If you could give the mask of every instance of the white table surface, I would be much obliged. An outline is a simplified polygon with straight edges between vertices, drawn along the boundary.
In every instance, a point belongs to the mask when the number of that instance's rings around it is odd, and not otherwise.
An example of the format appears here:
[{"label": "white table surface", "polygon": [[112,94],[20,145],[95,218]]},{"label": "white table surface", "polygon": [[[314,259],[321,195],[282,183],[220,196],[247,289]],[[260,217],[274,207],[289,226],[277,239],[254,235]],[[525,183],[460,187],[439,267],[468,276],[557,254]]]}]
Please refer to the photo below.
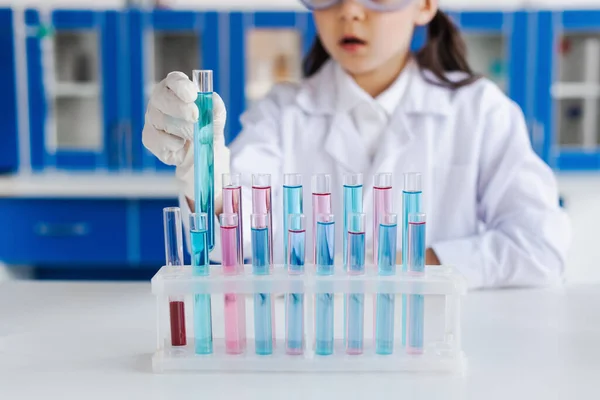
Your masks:
[{"label": "white table surface", "polygon": [[463,319],[464,348],[469,361],[469,370],[466,377],[383,374],[153,374],[151,370],[151,355],[155,348],[155,302],[148,283],[77,283],[14,281],[0,284],[0,399],[232,399],[236,398],[251,399],[337,398],[452,399],[577,399],[598,398],[600,391],[600,286],[593,285],[539,290],[508,290],[470,293],[465,299]]}]

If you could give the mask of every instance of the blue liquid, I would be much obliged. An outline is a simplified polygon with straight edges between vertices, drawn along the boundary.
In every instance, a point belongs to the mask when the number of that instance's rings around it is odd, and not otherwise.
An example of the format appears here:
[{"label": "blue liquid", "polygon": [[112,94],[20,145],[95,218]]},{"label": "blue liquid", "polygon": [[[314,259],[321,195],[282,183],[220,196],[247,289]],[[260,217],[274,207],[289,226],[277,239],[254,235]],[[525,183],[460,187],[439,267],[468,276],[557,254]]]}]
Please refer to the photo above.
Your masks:
[{"label": "blue liquid", "polygon": [[347,314],[346,343],[346,351],[350,354],[360,354],[363,352],[364,330],[364,294],[346,294]]},{"label": "blue liquid", "polygon": [[365,272],[365,232],[358,233],[352,232],[348,232],[347,236],[348,240],[348,273],[352,275],[361,274]]},{"label": "blue liquid", "polygon": [[334,340],[333,341],[334,331],[334,299],[333,294],[319,294],[315,295],[315,353],[318,355],[329,355],[333,354]]},{"label": "blue liquid", "polygon": [[388,355],[393,353],[394,341],[394,323],[395,301],[395,294],[378,294],[376,298],[376,323],[375,336],[376,354]]},{"label": "blue liquid", "polygon": [[[193,308],[194,320],[195,352],[198,354],[211,354],[213,350],[211,307],[211,297],[207,294],[198,294],[194,296],[194,310]],[[208,230],[193,230],[190,232],[192,249],[192,265],[193,275],[198,276],[209,276],[208,242]]]},{"label": "blue liquid", "polygon": [[[291,214],[303,214],[303,186],[285,186],[284,184],[283,189],[284,213],[283,225],[284,227],[283,232],[288,232],[289,216]],[[287,240],[284,240],[284,255],[288,255],[288,244]],[[285,264],[287,265],[289,261],[286,256]]]},{"label": "blue liquid", "polygon": [[255,352],[259,355],[267,355],[272,354],[273,350],[272,329],[272,303],[270,294],[254,294],[254,317],[255,339]]},{"label": "blue liquid", "polygon": [[424,295],[409,295],[409,326],[408,345],[409,349],[420,351],[423,351],[424,331]]},{"label": "blue liquid", "polygon": [[[334,297],[332,293],[315,295],[315,353],[319,355],[329,355],[333,354],[334,340]],[[335,239],[335,226],[334,222],[324,223],[318,221],[316,230],[317,262],[317,275],[332,275],[334,271]]]},{"label": "blue liquid", "polygon": [[305,254],[306,232],[303,230],[290,230],[288,233],[288,244],[289,252],[289,256],[285,258],[288,265],[288,270],[290,274],[300,274],[304,272]]},{"label": "blue liquid", "polygon": [[286,294],[286,349],[288,353],[301,354],[303,350],[304,324],[304,294]]},{"label": "blue liquid", "polygon": [[[408,246],[408,215],[411,213],[416,213],[421,212],[421,204],[422,192],[409,192],[403,191],[403,219],[402,242],[402,263],[404,273],[408,270],[407,256]],[[407,320],[406,321],[407,314],[407,295],[402,295],[402,345],[406,346]]]},{"label": "blue liquid", "polygon": [[425,269],[426,229],[426,223],[409,223],[409,235],[412,239],[409,241],[408,258],[408,270],[411,272],[420,273],[424,273]]},{"label": "blue liquid", "polygon": [[[378,294],[376,297],[375,334],[375,339],[376,353],[382,355],[388,355],[393,353],[394,344],[395,294]],[[379,233],[378,266],[378,271],[379,275],[394,275],[396,272],[397,238],[397,225],[388,225],[380,224]]]},{"label": "blue liquid", "polygon": [[208,214],[208,247],[210,252],[213,248],[215,239],[214,220],[214,163],[213,140],[214,131],[213,128],[213,106],[212,93],[199,93],[195,103],[199,111],[199,119],[195,126],[194,135],[194,162],[195,184],[195,212],[198,213],[202,212]]},{"label": "blue liquid", "polygon": [[[261,355],[268,355],[273,353],[273,323],[271,294],[254,294],[254,315],[255,337],[255,353]],[[270,272],[270,262],[269,233],[268,228],[261,228],[259,229],[251,228],[252,250],[252,257],[253,273],[256,275],[268,275]]]},{"label": "blue liquid", "polygon": [[194,276],[209,276],[209,261],[208,238],[208,230],[191,230],[190,232],[192,252],[192,270]]},{"label": "blue liquid", "polygon": [[363,185],[351,186],[344,185],[343,189],[344,197],[344,205],[343,248],[344,260],[343,258],[344,267],[347,268],[347,238],[349,218],[351,213],[362,213],[363,209]]},{"label": "blue liquid", "polygon": [[269,239],[268,228],[258,228],[260,229],[251,228],[252,254],[253,273],[257,275],[268,275],[270,271],[270,258]]}]

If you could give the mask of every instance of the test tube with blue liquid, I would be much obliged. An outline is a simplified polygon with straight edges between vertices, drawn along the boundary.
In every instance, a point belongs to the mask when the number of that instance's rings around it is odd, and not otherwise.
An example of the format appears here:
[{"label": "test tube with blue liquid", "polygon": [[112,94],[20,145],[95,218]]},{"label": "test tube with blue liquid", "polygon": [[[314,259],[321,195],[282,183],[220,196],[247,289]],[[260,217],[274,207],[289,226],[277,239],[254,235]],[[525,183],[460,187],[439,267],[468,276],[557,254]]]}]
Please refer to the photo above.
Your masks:
[{"label": "test tube with blue liquid", "polygon": [[[364,293],[350,293],[346,295],[346,324],[345,328],[346,332],[346,353],[352,355],[362,354],[364,345],[364,301],[365,297]],[[348,239],[347,257],[348,263],[347,273],[352,276],[357,275],[363,275],[365,272],[365,241],[366,237],[365,224],[366,215],[363,213],[354,213],[349,216],[348,233],[347,232]]]},{"label": "test tube with blue liquid", "polygon": [[[194,276],[206,277],[209,276],[209,256],[208,233],[208,218],[206,213],[192,213],[190,216],[190,232],[192,252],[192,272]],[[211,296],[208,294],[194,294],[194,311],[193,309],[194,322],[195,350],[196,354],[211,354],[213,350],[212,325],[211,318]]]},{"label": "test tube with blue liquid", "polygon": [[[180,207],[168,207],[163,209],[163,213],[164,233],[166,266],[170,266],[182,268],[184,264],[183,253],[182,227],[181,212]],[[186,332],[185,309],[185,300],[184,296],[169,296],[170,330],[171,328],[171,346],[185,346],[187,343]]]},{"label": "test tube with blue liquid", "polygon": [[331,175],[327,174],[317,174],[312,177],[312,206],[313,210],[312,230],[313,237],[312,250],[312,259],[316,265],[317,263],[317,222],[319,214],[332,214],[332,208],[331,181]]},{"label": "test tube with blue liquid", "polygon": [[[409,226],[409,214],[421,212],[422,192],[422,177],[420,173],[406,173],[404,176],[403,201],[402,253],[403,255],[402,260],[403,272],[408,272],[408,259],[409,243],[408,245],[409,234],[408,230]],[[406,346],[407,322],[407,304],[408,300],[407,295],[403,294],[402,297],[402,345]]]},{"label": "test tube with blue liquid", "polygon": [[[254,319],[255,341],[255,352],[259,355],[269,355],[273,353],[274,344],[273,341],[273,313],[271,293],[258,293],[254,295]],[[261,214],[251,214],[251,221],[252,262],[253,274],[258,275],[269,275],[271,270],[271,265],[268,214],[263,213]]]},{"label": "test tube with blue liquid", "polygon": [[[284,227],[283,232],[287,235],[289,224],[290,215],[295,214],[303,214],[303,189],[302,174],[285,174],[284,177],[283,194],[284,210],[283,221]],[[288,240],[284,239],[284,255],[288,255]],[[288,264],[288,258],[286,257],[285,261],[286,267]]]},{"label": "test tube with blue liquid", "polygon": [[[292,355],[298,355],[303,354],[304,344],[304,293],[290,293],[286,295],[286,353]],[[286,258],[287,267],[289,275],[304,275],[306,237],[305,216],[302,214],[289,214],[288,226],[287,245],[286,247],[288,251]]]},{"label": "test tube with blue liquid", "polygon": [[[196,87],[198,94],[195,103],[199,112],[199,118],[194,130],[194,180],[195,212],[213,216],[214,214],[214,161],[213,138],[214,134],[213,123],[213,74],[212,70],[193,70],[193,82]],[[214,248],[215,237],[214,218],[208,218],[208,250],[210,251]]]},{"label": "test tube with blue liquid", "polygon": [[[425,272],[426,242],[426,215],[422,213],[410,213],[408,216],[408,258],[407,262],[408,266],[409,274],[416,276],[423,276]],[[408,301],[408,324],[407,353],[412,354],[423,354],[424,330],[424,295],[410,294]]]},{"label": "test tube with blue liquid", "polygon": [[229,215],[233,214],[237,215],[237,227],[236,231],[237,241],[237,255],[239,266],[244,266],[243,239],[243,216],[242,212],[243,208],[242,203],[242,199],[241,178],[240,174],[227,173],[222,175],[222,198],[223,214]]},{"label": "test tube with blue liquid", "polygon": [[[245,305],[245,296],[233,293],[225,293],[224,298],[225,342],[226,353],[231,354],[240,354],[244,352],[246,348],[246,328]],[[238,241],[238,214],[226,214],[224,213],[220,215],[221,235],[222,259],[222,267],[225,275],[238,275],[242,270],[242,265],[239,260]]]},{"label": "test tube with blue liquid", "polygon": [[[394,341],[395,299],[395,294],[391,293],[378,293],[376,299],[375,328],[375,343],[376,353],[382,355],[388,355],[393,353]],[[383,276],[394,276],[396,272],[397,238],[397,214],[386,214],[381,217],[379,226],[378,255],[378,275]]]},{"label": "test tube with blue liquid", "polygon": [[[317,293],[315,296],[315,354],[324,356],[333,354],[334,344],[334,293]],[[333,214],[320,214],[316,216],[317,223],[316,230],[316,275],[327,276],[334,274],[335,251],[335,223]]]}]

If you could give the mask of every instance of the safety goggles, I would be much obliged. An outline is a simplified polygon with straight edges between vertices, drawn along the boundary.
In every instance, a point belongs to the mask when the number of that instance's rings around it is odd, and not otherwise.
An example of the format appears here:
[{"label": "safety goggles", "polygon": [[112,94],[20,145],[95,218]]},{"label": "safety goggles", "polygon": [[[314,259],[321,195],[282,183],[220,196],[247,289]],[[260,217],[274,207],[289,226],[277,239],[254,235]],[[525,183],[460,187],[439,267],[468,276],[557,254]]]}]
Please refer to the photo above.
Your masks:
[{"label": "safety goggles", "polygon": [[[393,11],[397,11],[405,7],[414,0],[356,0],[366,7],[374,11],[384,12]],[[340,3],[345,0],[300,0],[309,10],[321,10],[329,8]]]}]

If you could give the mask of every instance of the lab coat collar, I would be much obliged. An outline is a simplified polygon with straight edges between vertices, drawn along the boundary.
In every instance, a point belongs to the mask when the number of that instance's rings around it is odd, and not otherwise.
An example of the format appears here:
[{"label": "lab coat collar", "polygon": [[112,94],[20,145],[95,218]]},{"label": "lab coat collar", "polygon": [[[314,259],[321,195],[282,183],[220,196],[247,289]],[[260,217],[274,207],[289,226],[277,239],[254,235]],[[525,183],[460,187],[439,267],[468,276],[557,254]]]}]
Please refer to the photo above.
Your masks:
[{"label": "lab coat collar", "polygon": [[[409,82],[406,93],[402,101],[402,106],[398,111],[402,110],[407,114],[431,114],[447,116],[450,111],[451,91],[432,82],[439,82],[429,70],[422,71],[416,62],[408,62],[405,71]],[[336,92],[335,62],[329,59],[316,74],[306,80],[298,93],[296,100],[299,106],[309,114],[318,115],[331,115],[337,112]]]}]

